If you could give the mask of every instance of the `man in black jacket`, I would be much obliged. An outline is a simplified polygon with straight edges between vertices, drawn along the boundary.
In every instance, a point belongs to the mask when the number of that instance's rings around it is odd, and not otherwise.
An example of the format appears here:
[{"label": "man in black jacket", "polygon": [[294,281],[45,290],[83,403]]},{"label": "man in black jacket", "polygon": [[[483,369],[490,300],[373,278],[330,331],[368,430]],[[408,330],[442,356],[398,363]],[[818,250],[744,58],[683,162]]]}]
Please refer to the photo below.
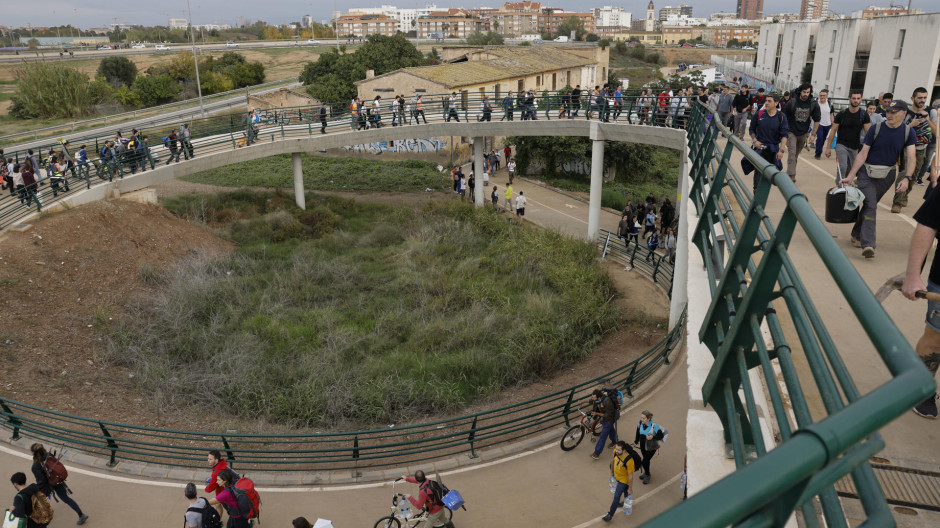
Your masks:
[{"label": "man in black jacket", "polygon": [[[786,118],[789,132],[787,144],[790,148],[787,158],[787,165],[786,172],[794,182],[796,178],[796,170],[799,154],[803,149],[810,137],[814,137],[821,117],[818,103],[811,97],[812,91],[812,85],[804,84],[798,87],[795,97],[791,98],[783,107],[783,113]],[[811,132],[810,128],[812,123],[817,123]]]},{"label": "man in black jacket", "polygon": [[36,484],[26,485],[27,480],[25,474],[21,472],[12,474],[11,481],[17,492],[13,500],[13,510],[12,512],[15,517],[27,519],[27,528],[45,528],[49,523],[43,524],[37,523],[30,518],[33,512],[32,501],[33,495],[42,491]]},{"label": "man in black jacket", "polygon": [[750,108],[750,98],[747,85],[742,85],[740,90],[733,98],[732,104],[734,119],[734,132],[740,139],[744,139],[745,132],[749,127],[748,117]]}]

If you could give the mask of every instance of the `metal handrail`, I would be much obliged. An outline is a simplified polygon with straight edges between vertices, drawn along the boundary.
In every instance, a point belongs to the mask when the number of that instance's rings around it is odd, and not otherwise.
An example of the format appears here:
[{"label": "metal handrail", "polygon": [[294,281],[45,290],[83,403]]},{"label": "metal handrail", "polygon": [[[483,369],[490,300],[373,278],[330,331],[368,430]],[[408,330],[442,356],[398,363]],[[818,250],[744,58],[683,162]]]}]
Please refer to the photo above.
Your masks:
[{"label": "metal handrail", "polygon": [[[27,203],[17,195],[0,196],[0,228],[8,227],[23,218],[93,184],[102,184],[94,175],[110,182],[115,178],[122,178],[140,166],[140,160],[127,156],[108,163],[108,170],[100,170],[106,163],[95,158],[104,141],[113,138],[94,135],[69,139],[73,157],[83,143],[87,145],[89,158],[96,166],[91,168],[93,181],[86,182],[78,173],[78,168],[65,174],[69,190],[54,191],[39,181],[31,191],[41,200]],[[619,122],[630,124],[646,124],[678,128],[686,125],[687,117],[679,107],[670,106],[654,109],[643,103],[648,100],[634,95],[623,96],[620,108],[611,103],[601,107],[592,104],[587,96],[580,97],[577,112],[570,112],[579,119],[586,119],[589,112],[594,120],[603,113],[612,121],[619,117]],[[199,154],[225,152],[237,149],[247,142],[246,112],[217,115],[189,121],[194,152]],[[257,135],[257,141],[306,138],[320,133],[319,106],[298,106],[266,111]],[[141,128],[141,135],[150,137],[145,162],[149,168],[167,160],[172,152],[159,141],[171,126]],[[537,108],[533,107],[538,119],[567,119],[558,111],[562,106],[562,95],[558,92],[544,92],[536,95]],[[423,95],[424,121],[439,122],[449,120],[448,94]],[[327,104],[330,111],[325,131],[349,131],[354,125],[348,102]],[[456,110],[461,122],[478,119],[482,114],[480,107],[483,95],[475,94],[459,101]],[[48,144],[33,149],[36,156],[45,155],[50,148],[60,150],[62,145],[51,139]],[[20,164],[26,158],[26,150],[15,150],[4,153],[8,159]],[[500,102],[492,95],[493,121],[502,118],[504,113]],[[391,124],[390,102],[382,104],[382,120],[385,126]],[[519,120],[521,110],[514,102],[514,119]],[[179,159],[189,159],[184,153]]]},{"label": "metal handrail", "polygon": [[[936,382],[788,175],[765,161],[723,126],[710,121],[708,108],[696,104],[688,130],[692,185],[689,197],[699,215],[690,241],[699,248],[709,277],[721,277],[710,284],[710,308],[697,335],[715,358],[702,390],[704,402],[715,410],[723,424],[725,441],[732,451],[738,470],[643,526],[782,526],[794,510],[800,510],[805,526],[848,526],[833,483],[850,474],[869,519],[862,526],[892,526],[891,513],[867,459],[885,446],[878,430],[936,391]],[[865,395],[859,393],[786,248],[799,226],[814,248],[893,378]],[[782,441],[772,449],[764,444],[750,370],[760,366]],[[827,415],[814,421],[792,357],[794,351],[804,354]],[[734,167],[731,154],[740,155],[755,167],[760,177],[755,194]],[[781,196],[784,210],[775,226],[765,207],[772,192]],[[800,343],[789,344],[777,313],[785,311],[793,324]],[[779,367],[786,388],[789,410],[784,402],[773,367]],[[765,344],[764,327],[769,331],[771,342]],[[824,520],[818,518],[816,500]]]},{"label": "metal handrail", "polygon": [[[629,398],[664,364],[668,364],[684,335],[685,313],[668,334],[639,358],[593,379],[522,402],[486,411],[424,423],[378,429],[319,433],[303,432],[284,434],[185,431],[133,425],[70,415],[0,397],[0,425],[12,431],[14,440],[26,435],[55,444],[65,444],[79,451],[108,458],[112,466],[122,461],[154,462],[177,467],[202,468],[205,462],[204,453],[211,449],[219,449],[243,469],[289,471],[337,470],[403,466],[449,456],[466,455],[474,459],[480,451],[554,430],[561,432],[577,414],[577,402],[584,399],[600,384],[609,380]],[[598,235],[597,246],[607,256],[631,254],[645,259],[647,250],[630,242],[611,243],[612,232],[603,231]],[[671,286],[672,265],[657,254],[654,266],[636,266],[638,270],[668,291]]]}]

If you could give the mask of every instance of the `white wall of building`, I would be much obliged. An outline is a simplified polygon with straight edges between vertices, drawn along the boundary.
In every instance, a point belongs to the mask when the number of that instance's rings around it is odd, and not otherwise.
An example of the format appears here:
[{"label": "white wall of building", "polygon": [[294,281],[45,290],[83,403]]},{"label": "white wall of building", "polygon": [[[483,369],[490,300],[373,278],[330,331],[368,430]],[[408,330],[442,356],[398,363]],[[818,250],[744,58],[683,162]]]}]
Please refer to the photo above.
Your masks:
[{"label": "white wall of building", "polygon": [[[867,52],[869,48],[859,41],[860,34],[870,36],[869,24],[859,19],[845,19],[828,21],[820,24],[816,41],[813,76],[811,81],[816,91],[826,88],[830,90],[832,97],[841,98],[847,98],[857,54],[860,50]],[[866,42],[870,45],[870,39]]]},{"label": "white wall of building", "polygon": [[[926,87],[929,95],[933,94],[937,81],[938,62],[940,64],[940,13],[880,18],[872,19],[872,39],[868,73],[865,84],[864,93],[867,97],[885,91],[892,91],[896,97],[909,101],[913,90],[920,86]],[[904,43],[899,48],[899,38],[904,30]]]},{"label": "white wall of building", "polygon": [[[803,67],[807,64],[810,45],[817,37],[819,22],[794,22],[783,24],[763,24],[760,29],[760,41],[758,46],[757,63],[758,70],[764,73],[767,79],[773,78],[776,90],[792,90],[800,84],[800,77]],[[780,60],[778,72],[774,75],[775,62],[777,55],[778,42],[780,42]]]}]

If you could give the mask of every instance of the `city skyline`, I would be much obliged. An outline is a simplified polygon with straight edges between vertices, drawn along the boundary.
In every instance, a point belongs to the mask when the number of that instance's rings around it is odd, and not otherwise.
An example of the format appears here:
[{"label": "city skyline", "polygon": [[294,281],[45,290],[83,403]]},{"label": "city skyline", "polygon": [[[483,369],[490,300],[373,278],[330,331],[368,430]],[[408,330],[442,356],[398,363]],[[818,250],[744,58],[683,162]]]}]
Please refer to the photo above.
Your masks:
[{"label": "city skyline", "polygon": [[[72,25],[83,28],[107,26],[115,22],[144,26],[166,25],[169,18],[188,18],[186,0],[170,0],[161,4],[136,6],[133,14],[114,10],[113,7],[95,0],[50,0],[39,9],[28,3],[16,3],[5,8],[3,24],[12,27]],[[303,15],[311,15],[317,22],[330,19],[334,4],[331,0],[281,3],[274,5],[263,5],[251,0],[191,0],[193,24],[221,23],[237,25],[240,18],[247,20],[262,20],[275,25],[299,21]],[[403,8],[421,7],[432,3],[443,9],[454,7],[488,7],[497,8],[506,2],[487,0],[472,1],[460,0],[414,1],[370,0],[336,3],[338,9],[344,12],[351,7],[378,7],[384,3]],[[576,12],[607,5],[622,7],[634,14],[645,14],[648,0],[613,1],[601,0],[586,6],[582,0],[557,0],[540,2],[544,5]],[[673,1],[654,1],[657,10],[668,5],[675,7],[682,3],[693,6],[694,16],[705,17],[714,12],[736,12],[738,0],[699,0]],[[829,10],[847,15],[871,5],[887,7],[891,1],[865,0],[829,0]],[[763,11],[765,15],[780,13],[799,13],[802,0],[764,0]],[[932,2],[925,0],[914,0],[912,6],[929,13],[936,9]]]}]

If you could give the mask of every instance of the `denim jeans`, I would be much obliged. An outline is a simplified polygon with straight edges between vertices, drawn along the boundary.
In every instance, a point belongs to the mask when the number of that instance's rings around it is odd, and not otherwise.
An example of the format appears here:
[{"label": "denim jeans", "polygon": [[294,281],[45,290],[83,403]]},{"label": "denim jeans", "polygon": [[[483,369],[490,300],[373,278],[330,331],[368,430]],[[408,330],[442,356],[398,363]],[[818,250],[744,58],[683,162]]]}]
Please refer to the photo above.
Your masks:
[{"label": "denim jeans", "polygon": [[817,129],[815,148],[815,157],[820,157],[824,149],[826,140],[832,125],[828,126],[819,125]]},{"label": "denim jeans", "polygon": [[865,198],[860,212],[850,235],[860,240],[862,247],[876,247],[876,217],[878,201],[894,186],[896,169],[892,169],[884,179],[873,179],[868,176],[866,169],[862,166],[857,175],[857,185]]},{"label": "denim jeans", "polygon": [[598,439],[594,452],[595,455],[599,455],[603,452],[606,441],[609,436],[611,443],[616,443],[617,439],[616,422],[609,422],[605,420],[603,422],[603,427]]},{"label": "denim jeans", "polygon": [[621,503],[620,499],[622,495],[625,499],[626,498],[629,487],[628,483],[624,483],[617,481],[616,489],[613,495],[613,499],[607,516],[613,517]]}]

